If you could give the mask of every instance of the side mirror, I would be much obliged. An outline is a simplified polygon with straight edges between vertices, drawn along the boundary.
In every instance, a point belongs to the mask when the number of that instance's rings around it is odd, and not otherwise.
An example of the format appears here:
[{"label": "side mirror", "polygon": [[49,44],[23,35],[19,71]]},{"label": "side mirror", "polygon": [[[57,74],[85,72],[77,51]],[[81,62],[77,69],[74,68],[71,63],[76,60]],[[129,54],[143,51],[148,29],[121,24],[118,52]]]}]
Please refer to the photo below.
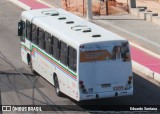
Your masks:
[{"label": "side mirror", "polygon": [[23,33],[23,27],[22,22],[18,22],[18,36],[21,36]]}]

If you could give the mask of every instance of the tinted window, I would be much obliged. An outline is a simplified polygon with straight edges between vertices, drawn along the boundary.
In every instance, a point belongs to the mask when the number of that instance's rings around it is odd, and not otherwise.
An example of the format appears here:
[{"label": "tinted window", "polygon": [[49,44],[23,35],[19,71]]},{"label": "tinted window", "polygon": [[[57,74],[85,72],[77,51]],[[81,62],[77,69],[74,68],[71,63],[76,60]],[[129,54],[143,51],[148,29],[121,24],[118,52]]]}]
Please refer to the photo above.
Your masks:
[{"label": "tinted window", "polygon": [[26,21],[26,38],[29,40],[31,40],[31,33],[30,35],[31,31],[31,25],[29,21]]},{"label": "tinted window", "polygon": [[40,29],[37,29],[38,42],[38,46],[42,49],[44,49],[44,41],[45,41],[44,37],[44,33],[43,29],[39,28]]},{"label": "tinted window", "polygon": [[75,49],[69,46],[68,49],[68,67],[72,70],[76,72],[77,68],[77,53]]},{"label": "tinted window", "polygon": [[22,25],[23,31],[22,36],[25,37],[25,24],[26,24],[22,19],[21,23],[22,21]]},{"label": "tinted window", "polygon": [[59,59],[59,53],[60,55],[59,46],[60,48],[59,44],[60,46],[59,42],[59,38],[58,40],[55,36],[53,39],[53,55],[58,61]]},{"label": "tinted window", "polygon": [[21,40],[21,42],[25,42],[26,30],[26,24],[22,19],[21,21],[22,27],[21,25],[22,29],[22,35],[20,36]]},{"label": "tinted window", "polygon": [[52,49],[53,42],[53,38],[50,36],[52,35],[47,32],[45,32],[45,50],[48,54],[52,54],[52,50],[53,48]]},{"label": "tinted window", "polygon": [[36,25],[32,24],[32,30],[31,34],[32,38],[32,42],[35,44],[37,44],[38,40],[37,42],[37,34],[36,27],[37,29]]},{"label": "tinted window", "polygon": [[68,61],[68,51],[67,44],[61,41],[60,46],[60,61],[65,65],[67,65]]}]

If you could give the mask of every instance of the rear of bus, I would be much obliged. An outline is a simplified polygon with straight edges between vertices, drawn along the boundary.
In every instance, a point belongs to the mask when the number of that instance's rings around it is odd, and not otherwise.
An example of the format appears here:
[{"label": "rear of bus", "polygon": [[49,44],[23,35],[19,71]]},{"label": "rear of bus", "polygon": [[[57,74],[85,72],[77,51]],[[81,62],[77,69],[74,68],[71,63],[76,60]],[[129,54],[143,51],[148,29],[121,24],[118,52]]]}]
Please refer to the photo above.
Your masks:
[{"label": "rear of bus", "polygon": [[84,44],[80,46],[80,50],[79,71],[79,90],[80,100],[94,99],[111,97],[122,96],[132,95],[133,93],[133,83],[132,72],[131,61],[129,45],[127,41],[123,40],[121,41],[112,41],[104,42],[92,43]]}]

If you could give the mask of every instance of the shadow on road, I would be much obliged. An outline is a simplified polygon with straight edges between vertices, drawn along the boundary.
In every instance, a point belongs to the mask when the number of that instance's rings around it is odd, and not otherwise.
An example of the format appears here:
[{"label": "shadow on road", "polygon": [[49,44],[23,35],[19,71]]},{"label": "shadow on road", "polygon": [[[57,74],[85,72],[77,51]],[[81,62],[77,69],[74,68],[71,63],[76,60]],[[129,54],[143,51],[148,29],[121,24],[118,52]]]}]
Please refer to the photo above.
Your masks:
[{"label": "shadow on road", "polygon": [[129,105],[133,106],[134,105],[160,105],[160,87],[138,75],[139,74],[134,73],[134,95],[132,96],[125,96],[121,97],[107,98],[102,99],[90,100],[78,102],[71,99],[72,101],[80,107],[86,110],[93,110],[94,107],[94,110],[98,109],[102,109],[102,105],[104,109],[105,106],[110,106],[119,105],[117,106]]},{"label": "shadow on road", "polygon": [[[104,108],[107,106],[111,106],[118,105],[116,106],[127,105],[160,105],[160,90],[160,86],[157,85],[149,81],[135,73],[134,74],[134,95],[132,96],[127,96],[110,98],[98,99],[94,100],[90,100],[82,101],[78,102],[65,95],[63,95],[62,99],[64,99],[65,98],[70,100],[70,103],[65,104],[65,103],[59,105],[69,105],[70,110],[76,110],[75,107],[72,107],[73,104],[76,104],[76,108],[77,107],[81,110],[93,110],[93,107],[95,111],[96,110]],[[12,76],[8,75],[0,74],[1,80],[1,92],[9,92],[14,91],[18,92],[20,90],[25,90],[29,89],[34,90],[35,88],[24,80],[21,76],[15,76],[17,75]],[[32,81],[36,80],[35,83],[36,87],[40,88],[44,88],[45,86],[36,79],[36,77],[31,76],[27,77]],[[33,105],[36,105],[37,101],[34,99],[38,99],[36,98],[37,93],[33,93],[37,91],[32,91],[31,94],[33,95],[29,95],[28,99],[32,100]],[[55,102],[54,101],[50,101],[50,104],[48,100],[52,100],[53,99],[48,96],[45,96],[46,101],[44,100],[42,101],[52,105],[56,105],[55,104],[51,104]],[[50,90],[51,88],[54,89],[54,88],[50,83],[49,86]],[[9,85],[8,89],[6,86],[2,84],[4,83]],[[45,83],[49,83],[48,82],[43,79]],[[40,91],[44,94],[43,95],[47,93]],[[20,99],[18,100],[22,101],[24,100]],[[42,104],[38,103],[38,104],[43,105],[43,102]],[[17,95],[21,94],[19,93],[17,93]],[[18,97],[18,98],[22,98],[19,96]],[[25,96],[25,92],[23,95]],[[60,107],[59,107],[60,109],[62,108]]]}]

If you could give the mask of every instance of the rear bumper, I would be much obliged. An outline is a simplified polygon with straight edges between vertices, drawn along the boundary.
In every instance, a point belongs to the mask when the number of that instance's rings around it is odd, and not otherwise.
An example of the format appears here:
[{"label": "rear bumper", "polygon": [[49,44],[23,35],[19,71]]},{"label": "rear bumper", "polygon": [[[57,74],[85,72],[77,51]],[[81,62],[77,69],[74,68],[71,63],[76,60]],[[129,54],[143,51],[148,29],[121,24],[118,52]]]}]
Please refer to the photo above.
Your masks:
[{"label": "rear bumper", "polygon": [[80,100],[88,100],[93,99],[106,98],[111,97],[124,96],[133,95],[133,88],[132,88],[128,90],[119,91],[115,91],[103,92],[99,92],[91,94],[80,94]]}]

